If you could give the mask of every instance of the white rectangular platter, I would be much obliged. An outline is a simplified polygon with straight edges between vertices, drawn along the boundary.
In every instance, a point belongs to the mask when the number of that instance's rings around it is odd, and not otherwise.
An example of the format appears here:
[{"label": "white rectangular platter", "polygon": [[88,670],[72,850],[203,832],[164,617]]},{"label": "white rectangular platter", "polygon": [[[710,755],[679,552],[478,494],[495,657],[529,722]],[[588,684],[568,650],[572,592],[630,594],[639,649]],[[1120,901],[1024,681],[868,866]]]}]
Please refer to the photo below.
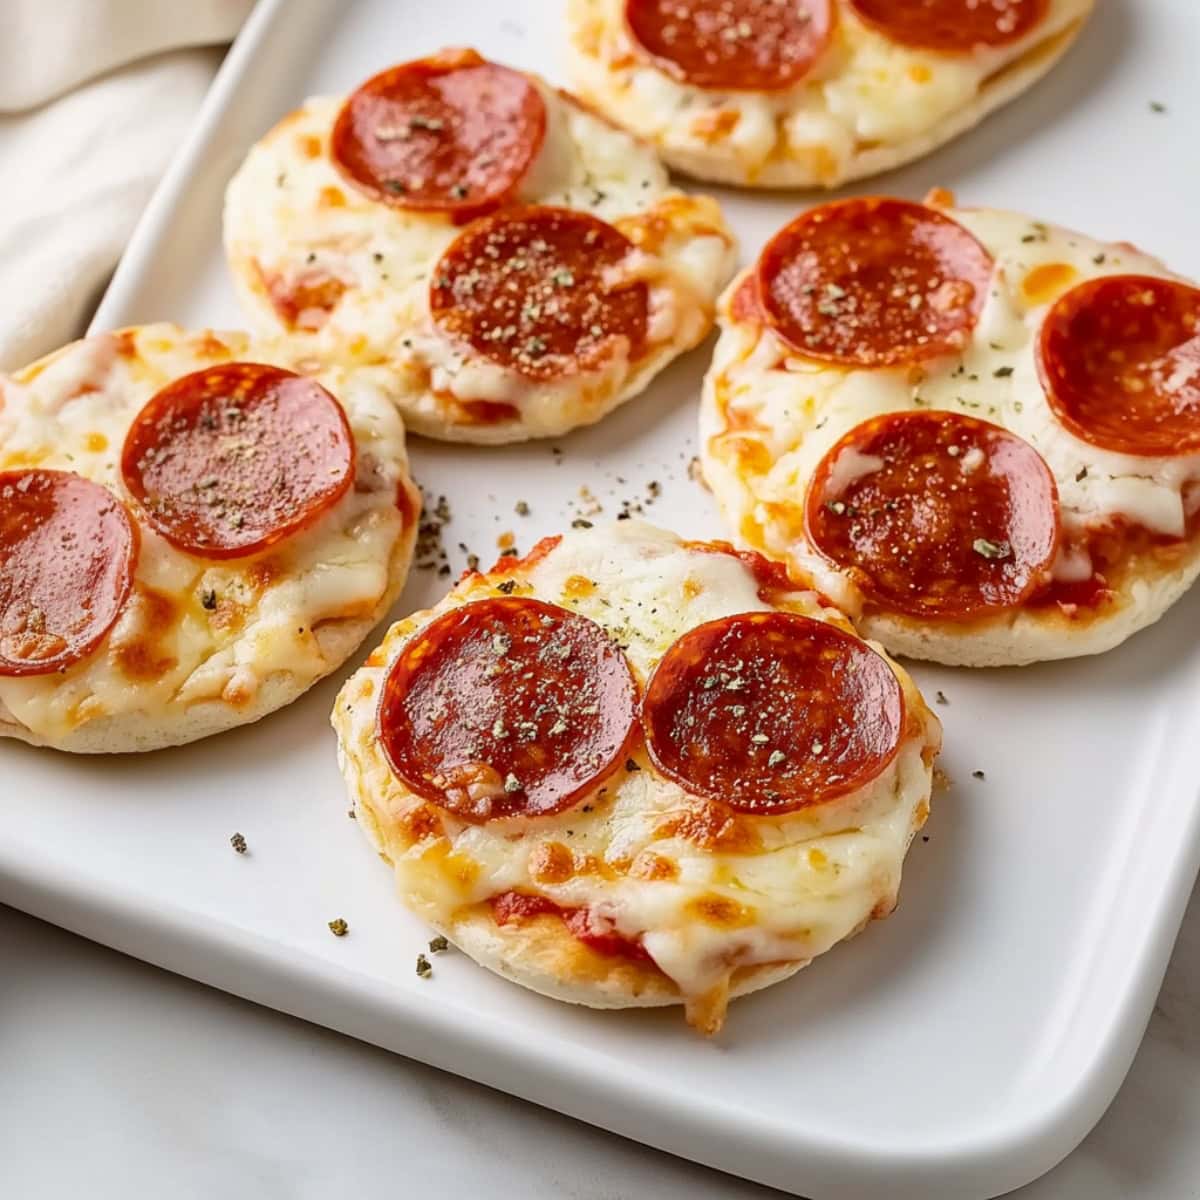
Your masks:
[{"label": "white rectangular platter", "polygon": [[[688,1032],[677,1012],[600,1014],[556,1004],[513,987],[449,953],[426,981],[413,972],[428,932],[398,908],[388,875],[349,820],[327,717],[341,675],[261,725],[175,751],[105,760],[74,759],[6,743],[0,751],[0,899],[172,970],[503,1089],[692,1159],[812,1197],[992,1197],[1043,1173],[1079,1141],[1113,1097],[1141,1037],[1200,859],[1200,652],[1200,593],[1120,650],[1103,658],[1021,670],[971,673],[918,668],[919,683],[947,694],[945,767],[954,782],[911,852],[899,912],[782,986],[735,1004],[726,1033],[709,1043]],[[1133,240],[1195,277],[1200,103],[1194,60],[1200,17],[1190,0],[1104,0],[1090,30],[1054,76],[967,138],[873,187],[918,198],[933,184],[956,188],[963,202],[1012,207],[1107,238]],[[222,188],[252,141],[308,93],[343,92],[388,63],[463,42],[559,81],[559,0],[262,0],[133,242],[96,319],[101,328],[160,318],[234,327],[239,319],[218,251]],[[688,477],[696,399],[708,351],[701,348],[604,424],[558,442],[484,451],[416,443],[415,470],[428,492],[448,495],[454,517],[444,534],[456,572],[465,560],[459,542],[487,558],[510,529],[522,548],[570,523],[586,484],[612,514],[656,479],[663,492],[647,515],[690,536],[723,535],[712,501]],[[723,194],[748,258],[807,198]],[[399,609],[432,603],[447,581],[416,571]],[[351,935],[332,938],[327,921],[347,919]],[[250,843],[244,858],[229,849],[235,830]]]}]

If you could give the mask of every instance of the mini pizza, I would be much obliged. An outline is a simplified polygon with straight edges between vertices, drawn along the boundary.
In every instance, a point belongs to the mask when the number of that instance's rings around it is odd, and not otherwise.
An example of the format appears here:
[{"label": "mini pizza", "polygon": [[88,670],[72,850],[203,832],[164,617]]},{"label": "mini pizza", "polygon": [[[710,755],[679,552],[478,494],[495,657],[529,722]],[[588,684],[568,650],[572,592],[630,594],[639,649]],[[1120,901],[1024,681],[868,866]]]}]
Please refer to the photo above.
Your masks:
[{"label": "mini pizza", "polygon": [[702,400],[701,449],[704,474],[737,535],[821,589],[894,653],[976,667],[1101,653],[1155,621],[1189,588],[1200,566],[1200,291],[1133,246],[1105,243],[1011,213],[953,207],[950,195],[936,192],[925,205],[887,198],[857,198],[812,209],[781,231],[721,300],[722,331]]},{"label": "mini pizza", "polygon": [[683,1003],[690,1023],[708,1034],[721,1027],[728,999],[779,981],[894,908],[906,849],[928,815],[933,761],[940,747],[940,727],[907,675],[815,593],[797,589],[778,566],[722,543],[690,543],[635,520],[547,539],[522,560],[504,559],[487,574],[469,572],[438,606],[400,621],[341,691],[333,714],[342,766],[361,827],[393,869],[402,901],[483,966],[544,995],[601,1009]]},{"label": "mini pizza", "polygon": [[398,595],[411,558],[421,501],[408,475],[403,423],[385,394],[364,379],[328,372],[316,380],[272,364],[270,354],[238,334],[192,332],[164,323],[98,335],[64,348],[0,382],[0,735],[64,750],[91,753],[149,750],[189,741],[253,721],[286,704],[345,661]]},{"label": "mini pizza", "polygon": [[236,286],[250,319],[261,333],[287,333],[299,363],[385,364],[394,398],[412,431],[447,440],[494,444],[554,435],[595,421],[642,390],[674,358],[698,344],[712,328],[716,298],[734,270],[734,242],[715,201],[674,191],[653,150],[534,76],[486,61],[472,51],[458,50],[384,70],[347,97],[311,98],[256,145],[227,189],[224,238]]},{"label": "mini pizza", "polygon": [[1088,18],[1095,0],[568,0],[571,76],[579,94],[632,131],[653,142],[670,166],[702,180],[762,188],[833,187],[916,160],[968,129],[1031,86],[1066,52]]}]

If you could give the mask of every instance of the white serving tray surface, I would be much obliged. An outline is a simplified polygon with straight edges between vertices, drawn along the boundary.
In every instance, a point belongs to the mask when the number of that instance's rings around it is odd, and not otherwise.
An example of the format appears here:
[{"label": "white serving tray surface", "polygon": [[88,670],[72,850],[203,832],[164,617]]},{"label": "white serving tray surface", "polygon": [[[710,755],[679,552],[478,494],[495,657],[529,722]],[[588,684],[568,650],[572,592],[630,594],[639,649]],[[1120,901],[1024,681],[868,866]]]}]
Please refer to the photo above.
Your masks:
[{"label": "white serving tray surface", "polygon": [[[735,1004],[725,1033],[707,1043],[687,1030],[678,1011],[598,1013],[557,1004],[507,984],[453,953],[437,956],[432,979],[418,979],[413,964],[429,933],[396,903],[388,874],[349,819],[327,716],[343,673],[262,724],[178,750],[98,761],[5,745],[0,752],[0,899],[171,970],[522,1096],[683,1156],[814,1198],[992,1197],[1045,1172],[1086,1134],[1114,1095],[1142,1035],[1200,859],[1200,696],[1199,595],[1190,596],[1156,627],[1105,658],[977,674],[917,667],[920,684],[947,693],[945,767],[954,782],[911,851],[898,913],[781,986]],[[972,135],[870,188],[918,198],[933,184],[957,188],[962,202],[1010,207],[1159,252],[1184,273],[1200,275],[1195,219],[1200,166],[1190,150],[1200,118],[1194,59],[1200,16],[1187,0],[1106,0],[1081,42],[1052,77]],[[231,327],[239,321],[218,248],[222,189],[251,142],[308,93],[345,91],[384,65],[462,42],[560,81],[560,0],[262,0],[216,82],[195,130],[149,208],[97,316],[97,329],[162,318]],[[677,364],[645,394],[595,428],[549,444],[476,450],[414,442],[414,469],[428,491],[451,498],[446,540],[457,573],[460,541],[487,560],[510,529],[522,550],[570,522],[586,484],[612,514],[657,479],[663,494],[646,515],[693,537],[725,534],[710,499],[687,476],[706,347]],[[810,197],[723,193],[747,258]],[[434,602],[449,581],[415,572],[397,612]],[[328,920],[347,919],[349,936],[331,937]],[[250,843],[245,857],[230,850],[235,830]]]}]

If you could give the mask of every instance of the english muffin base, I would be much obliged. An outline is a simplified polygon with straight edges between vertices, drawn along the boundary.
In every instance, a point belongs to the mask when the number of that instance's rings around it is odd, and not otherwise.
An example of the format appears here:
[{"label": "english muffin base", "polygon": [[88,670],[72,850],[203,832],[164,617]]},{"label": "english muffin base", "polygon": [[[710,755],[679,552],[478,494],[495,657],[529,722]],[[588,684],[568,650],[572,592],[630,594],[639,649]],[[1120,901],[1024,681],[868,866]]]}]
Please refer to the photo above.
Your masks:
[{"label": "english muffin base", "polygon": [[[314,630],[324,660],[321,672],[302,676],[278,670],[260,682],[252,702],[239,706],[220,700],[205,700],[186,705],[172,703],[155,711],[135,709],[90,720],[59,736],[43,736],[21,724],[0,703],[0,737],[16,738],[30,745],[79,754],[113,754],[150,751],[189,743],[255,722],[291,704],[322,679],[344,665],[397,600],[406,580],[416,541],[417,523],[414,519],[395,546],[388,568],[388,588],[367,618],[327,620]],[[414,504],[420,506],[413,488]]]},{"label": "english muffin base", "polygon": [[[899,168],[924,157],[980,124],[984,119],[1034,86],[1071,48],[1091,14],[1091,4],[1086,12],[1066,28],[1052,34],[986,80],[971,103],[963,106],[918,135],[893,144],[860,143],[841,171],[830,170],[833,155],[814,151],[805,156],[782,156],[773,151],[768,160],[749,169],[729,147],[712,146],[701,151],[669,141],[644,127],[633,131],[651,141],[668,167],[697,181],[766,190],[833,189]],[[614,99],[606,63],[584,46],[582,37],[572,35],[568,40],[568,75],[580,96],[620,123],[622,104]]]}]

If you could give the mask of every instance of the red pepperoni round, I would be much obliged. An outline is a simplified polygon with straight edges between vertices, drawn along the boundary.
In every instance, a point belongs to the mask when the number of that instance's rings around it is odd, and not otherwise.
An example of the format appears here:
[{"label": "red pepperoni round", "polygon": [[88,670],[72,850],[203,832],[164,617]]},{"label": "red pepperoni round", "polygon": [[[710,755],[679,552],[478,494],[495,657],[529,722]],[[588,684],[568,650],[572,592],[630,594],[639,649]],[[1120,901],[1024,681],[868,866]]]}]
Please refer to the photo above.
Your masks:
[{"label": "red pepperoni round", "polygon": [[388,674],[379,710],[378,727],[382,747],[395,774],[415,793],[470,821],[552,814],[567,809],[602,782],[621,761],[635,720],[636,686],[626,659],[597,624],[568,610],[533,599],[508,597],[477,601],[449,611],[422,630],[405,647]]},{"label": "red pepperoni round", "polygon": [[371,78],[347,99],[334,125],[330,148],[334,163],[350,183],[370,197],[396,207],[426,211],[446,211],[461,215],[486,211],[501,204],[514,192],[538,155],[545,137],[546,108],[535,84],[524,74],[485,60],[473,51],[463,50],[396,66]]},{"label": "red pepperoni round", "polygon": [[1074,434],[1092,445],[1123,453],[1167,457],[1200,451],[1200,289],[1175,281],[1153,277],[1124,275],[1095,279],[1071,289],[1053,305],[1044,321],[1039,344],[1039,368],[1050,406],[1061,422]]},{"label": "red pepperoni round", "polygon": [[355,443],[339,402],[315,381],[275,367],[251,363],[231,363],[207,368],[179,378],[155,395],[141,410],[127,435],[122,454],[122,473],[127,490],[140,504],[150,525],[172,544],[189,553],[219,560],[254,554],[311,525],[347,492],[355,476]]},{"label": "red pepperoni round", "polygon": [[983,309],[994,263],[985,248],[960,224],[935,209],[896,199],[865,197],[831,203],[808,211],[779,232],[763,250],[757,266],[758,298],[767,321],[788,344],[809,358],[868,368],[910,364],[962,350]]},{"label": "red pepperoni round", "polygon": [[786,612],[757,612],[717,619],[691,630],[671,646],[653,674],[643,705],[643,722],[651,757],[662,772],[688,790],[751,814],[776,814],[823,803],[864,787],[888,766],[898,749],[904,721],[903,690],[888,663],[863,642],[829,624]]},{"label": "red pepperoni round", "polygon": [[681,81],[706,89],[770,91],[788,89],[801,81],[828,46],[834,18],[831,0],[626,0],[626,19],[630,32],[660,68]]},{"label": "red pepperoni round", "polygon": [[883,608],[920,617],[950,619],[965,618],[1019,606],[1045,581],[1057,551],[1060,532],[1056,483],[1038,451],[1017,436],[991,423],[948,412],[921,411],[889,414],[857,425],[825,455],[813,476],[806,501],[806,532],[819,552],[836,565],[849,570],[864,593]]},{"label": "red pepperoni round", "polygon": [[64,670],[92,653],[117,621],[131,590],[138,549],[137,532],[124,506],[104,487],[71,473],[50,470],[0,472],[0,676],[33,676]]},{"label": "red pepperoni round", "polygon": [[534,379],[551,379],[595,368],[624,348],[633,357],[645,341],[648,313],[648,295],[645,283],[614,278],[614,272],[635,247],[616,228],[584,212],[553,207],[533,207],[476,221],[450,246],[434,273],[430,291],[430,305],[438,326],[492,361]]},{"label": "red pepperoni round", "polygon": [[850,0],[851,7],[864,21],[880,30],[892,40],[914,47],[948,53],[967,53],[979,48],[1003,46],[1023,38],[1044,20],[1049,8],[1049,0]]}]

